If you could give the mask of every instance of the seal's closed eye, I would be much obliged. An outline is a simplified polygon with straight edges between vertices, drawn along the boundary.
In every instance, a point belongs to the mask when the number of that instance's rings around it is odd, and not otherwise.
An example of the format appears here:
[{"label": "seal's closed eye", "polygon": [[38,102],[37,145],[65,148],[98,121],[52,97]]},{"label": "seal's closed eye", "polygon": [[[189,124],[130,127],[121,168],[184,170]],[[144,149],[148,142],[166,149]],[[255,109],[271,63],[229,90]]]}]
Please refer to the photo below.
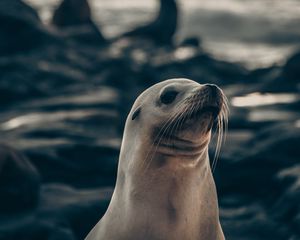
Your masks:
[{"label": "seal's closed eye", "polygon": [[178,91],[171,89],[173,90],[168,90],[162,93],[160,97],[160,99],[161,103],[166,104],[171,104],[175,99],[178,94]]},{"label": "seal's closed eye", "polygon": [[132,120],[136,119],[139,115],[141,111],[141,108],[140,107],[136,109],[132,115]]}]

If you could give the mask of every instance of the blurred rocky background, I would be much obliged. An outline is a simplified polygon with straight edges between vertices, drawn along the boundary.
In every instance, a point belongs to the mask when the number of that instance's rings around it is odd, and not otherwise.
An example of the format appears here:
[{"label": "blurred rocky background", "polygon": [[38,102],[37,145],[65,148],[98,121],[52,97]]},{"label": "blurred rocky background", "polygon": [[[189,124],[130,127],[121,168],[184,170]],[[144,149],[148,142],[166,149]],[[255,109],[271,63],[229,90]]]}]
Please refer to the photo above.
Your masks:
[{"label": "blurred rocky background", "polygon": [[[300,239],[300,93],[300,3],[296,0],[279,1],[203,0],[163,0],[159,1],[115,0],[106,1],[66,0],[61,2],[54,0],[0,0],[0,240],[82,240],[105,211],[110,199],[115,181],[119,150],[125,118],[135,98],[148,86],[168,78],[179,77],[190,78],[201,83],[216,83],[224,90],[230,101],[230,118],[226,142],[214,174],[218,188],[222,224],[227,239],[240,240],[266,239],[291,240]],[[211,153],[214,154],[214,141],[211,145]]]}]

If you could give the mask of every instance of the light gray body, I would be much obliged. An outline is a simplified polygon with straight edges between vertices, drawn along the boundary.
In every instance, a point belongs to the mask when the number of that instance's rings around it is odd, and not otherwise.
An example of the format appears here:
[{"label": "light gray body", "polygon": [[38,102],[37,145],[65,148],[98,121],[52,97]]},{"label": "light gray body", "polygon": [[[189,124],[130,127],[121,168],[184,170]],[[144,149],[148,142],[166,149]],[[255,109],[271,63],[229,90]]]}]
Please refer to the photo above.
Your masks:
[{"label": "light gray body", "polygon": [[[166,121],[166,116],[171,114],[167,108],[174,108],[171,112],[177,112],[175,106],[161,106],[159,111],[155,102],[162,89],[171,84],[183,91],[183,95],[178,97],[180,102],[180,97],[185,98],[189,91],[202,86],[193,81],[184,79],[172,79],[155,85],[145,91],[136,101],[127,119],[121,149],[116,187],[107,211],[103,217],[88,235],[86,240],[205,240],[223,240],[224,236],[220,225],[218,205],[216,190],[211,171],[208,154],[208,145],[212,133],[193,127],[181,133],[180,137],[184,138],[195,139],[196,135],[202,135],[197,144],[201,146],[196,156],[182,157],[178,154],[169,155],[161,148],[153,148],[153,138],[151,138],[154,127]],[[137,120],[131,120],[132,113],[141,106],[141,113]],[[203,125],[208,121],[209,116],[203,116]]]}]

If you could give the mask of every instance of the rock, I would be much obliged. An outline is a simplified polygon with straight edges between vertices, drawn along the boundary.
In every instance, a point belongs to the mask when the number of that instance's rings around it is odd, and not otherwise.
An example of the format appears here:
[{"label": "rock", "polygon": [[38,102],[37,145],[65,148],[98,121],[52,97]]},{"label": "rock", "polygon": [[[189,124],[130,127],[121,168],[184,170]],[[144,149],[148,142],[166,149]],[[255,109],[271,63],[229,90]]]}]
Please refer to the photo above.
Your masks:
[{"label": "rock", "polygon": [[0,4],[0,33],[1,37],[0,42],[0,55],[7,55],[19,53],[25,51],[31,50],[40,46],[46,43],[57,41],[56,37],[45,29],[40,20],[35,10],[27,5],[21,0],[2,0]]},{"label": "rock", "polygon": [[188,46],[200,48],[202,44],[202,40],[198,37],[190,37],[185,39],[184,39],[182,43],[179,45],[183,47],[183,46],[186,47]]},{"label": "rock", "polygon": [[[234,204],[222,206],[221,202],[221,210],[220,212],[221,222],[226,238],[231,239],[238,239],[249,240],[253,239],[262,240],[267,239],[271,236],[272,239],[276,240],[287,239],[289,235],[288,228],[284,226],[270,218],[270,217],[262,204],[247,196],[243,199],[236,195],[234,196],[227,196],[223,198],[226,201],[228,197],[232,197],[234,200]],[[261,228],[262,224],[265,227]]]},{"label": "rock", "polygon": [[[227,141],[236,146],[223,149],[228,152],[221,156],[215,175],[216,185],[217,183],[221,207],[221,217],[223,220],[223,224],[226,234],[226,228],[230,237],[237,239],[244,239],[243,236],[253,236],[249,239],[265,239],[272,235],[272,239],[290,239],[291,233],[296,234],[295,228],[300,210],[298,206],[300,189],[299,172],[298,142],[300,141],[300,131],[299,126],[293,122],[275,124],[270,127],[265,127],[251,137],[246,136],[245,141],[241,141],[238,144],[230,140],[231,135]],[[250,209],[253,213],[253,218],[248,216],[244,219],[240,219],[233,215],[234,213],[248,212]],[[256,229],[263,224],[265,232],[259,231],[259,235],[255,236]],[[233,194],[233,204],[229,205],[225,201]],[[252,208],[248,206],[252,203],[258,203],[259,207]],[[239,224],[243,225],[243,230],[239,231]],[[241,206],[246,207],[241,211]]]},{"label": "rock", "polygon": [[[75,119],[72,124],[69,117],[69,123],[70,127],[63,127],[65,123],[61,120],[62,123],[56,122],[34,122],[34,127],[29,125],[24,125],[15,130],[8,130],[10,135],[15,134],[21,136],[16,144],[20,147],[37,167],[42,177],[44,182],[63,182],[75,186],[85,186],[89,187],[102,185],[110,185],[114,184],[119,152],[119,140],[115,144],[113,136],[117,134],[111,131],[117,131],[117,127],[108,125],[111,118],[106,119],[107,124],[101,123],[104,119],[94,118],[86,119],[85,124],[80,120],[77,124]],[[46,127],[47,124],[53,124],[51,129]],[[82,130],[86,128],[86,133],[82,134]],[[93,131],[87,130],[93,126]]]},{"label": "rock", "polygon": [[51,219],[45,220],[45,217],[41,218],[37,216],[33,216],[30,218],[24,218],[17,216],[13,216],[9,221],[9,223],[5,222],[1,222],[0,231],[0,239],[3,240],[17,239],[20,240],[40,240],[44,239],[59,240],[74,240],[76,239],[71,229],[67,224],[59,222],[55,222]]},{"label": "rock", "polygon": [[119,149],[114,148],[107,146],[98,146],[90,144],[69,144],[69,145],[61,143],[55,149],[54,146],[44,147],[39,150],[37,149],[33,149],[26,151],[28,155],[36,165],[40,172],[45,182],[59,182],[68,183],[69,185],[81,187],[110,186],[114,184],[117,168],[117,164]]},{"label": "rock", "polygon": [[[293,228],[293,227],[299,218],[300,214],[299,202],[300,194],[300,175],[299,173],[300,167],[299,163],[298,165],[292,166],[286,169],[281,170],[276,176],[276,178],[280,187],[281,193],[279,196],[272,209],[273,209],[272,213],[277,219],[283,222]],[[299,221],[298,224],[299,226]]]},{"label": "rock", "polygon": [[[297,144],[300,140],[300,129],[295,126],[295,124],[287,123],[281,123],[262,130],[247,142],[245,142],[229,154],[224,154],[227,158],[222,160],[222,154],[221,156],[217,178],[217,184],[224,194],[233,190],[246,194],[250,194],[256,197],[260,197],[266,200],[269,200],[278,195],[281,191],[275,177],[279,170],[293,165],[298,162],[298,148]],[[233,171],[236,174],[226,174]],[[266,191],[268,191],[268,196],[264,195]],[[226,181],[221,181],[221,179],[226,179]]]},{"label": "rock", "polygon": [[243,89],[244,90],[248,91],[243,93],[247,93],[254,92],[267,92],[265,93],[274,92],[287,91],[285,90],[286,86],[285,83],[283,83],[281,78],[282,74],[282,67],[276,66],[272,66],[265,68],[255,69],[249,72],[249,73],[245,78],[245,82],[249,83],[248,84],[248,87]]},{"label": "rock", "polygon": [[26,58],[18,58],[8,61],[0,62],[0,69],[2,73],[0,77],[0,104],[8,104],[13,102],[22,101],[30,99],[48,96],[59,93],[60,90],[65,91],[64,87],[72,85],[73,86],[80,81],[84,80],[86,76],[81,71],[69,66],[66,64],[58,64],[60,63],[53,64],[47,61],[44,61],[35,57],[28,57]]},{"label": "rock", "polygon": [[51,184],[43,187],[41,193],[41,208],[38,210],[52,222],[54,221],[50,219],[55,219],[54,222],[63,223],[70,228],[76,237],[76,239],[83,239],[97,222],[104,214],[108,206],[113,190],[110,188],[87,190],[78,190],[62,184]]},{"label": "rock", "polygon": [[293,84],[296,88],[295,91],[299,91],[300,77],[300,52],[297,52],[289,58],[286,63],[283,69],[283,74],[285,78],[285,84],[289,83]]},{"label": "rock", "polygon": [[[0,121],[0,129],[2,137],[6,138],[6,142],[14,144],[26,154],[39,170],[44,182],[64,182],[74,186],[81,186],[112,185],[115,181],[115,175],[120,145],[120,129],[119,131],[120,119],[119,108],[121,100],[117,89],[106,87],[101,87],[78,94],[58,95],[55,97],[27,102],[23,104],[19,104],[15,112],[16,104],[12,108],[8,119]],[[25,110],[23,115],[21,109]]]},{"label": "rock", "polygon": [[73,233],[71,229],[58,226],[54,226],[53,229],[50,230],[48,239],[51,240],[75,240],[76,238]]},{"label": "rock", "polygon": [[255,70],[248,76],[248,80],[255,81],[259,82],[258,87],[259,91],[270,92],[288,92],[299,93],[300,87],[300,52],[296,52],[296,53],[289,57],[284,66],[280,67],[276,66],[265,69]]},{"label": "rock", "polygon": [[289,122],[285,123],[277,124],[268,128],[264,129],[251,141],[253,145],[252,149],[249,153],[249,158],[256,159],[264,159],[265,163],[269,162],[272,167],[284,168],[292,165],[298,162],[298,144],[296,144],[300,142],[300,129],[295,122]]},{"label": "rock", "polygon": [[82,25],[74,27],[69,27],[65,29],[62,33],[62,37],[71,42],[72,43],[78,43],[90,46],[92,46],[90,45],[102,47],[104,44],[108,43],[107,42],[98,28],[93,24],[85,24],[87,25]]},{"label": "rock", "polygon": [[16,150],[4,145],[0,145],[0,196],[1,202],[0,209],[2,213],[4,212],[9,213],[14,212],[18,212],[36,207],[39,199],[40,181],[39,175],[37,171],[33,165],[28,161],[26,157]]},{"label": "rock", "polygon": [[39,240],[43,239],[58,240],[68,240],[83,239],[102,216],[105,212],[108,206],[113,190],[110,188],[86,190],[80,190],[72,188],[66,185],[58,184],[52,184],[50,185],[44,185],[41,189],[41,195],[39,207],[33,212],[31,212],[26,215],[10,215],[10,218],[4,217],[0,215],[0,240],[7,240],[14,239],[23,240]]},{"label": "rock", "polygon": [[222,86],[224,85],[236,83],[243,80],[243,78],[249,73],[246,69],[240,65],[214,59],[213,57],[200,51],[190,57],[179,59],[174,58],[174,55],[169,61],[154,67],[156,69],[157,79],[165,79],[177,77],[184,77],[193,79],[200,83],[214,83]]}]

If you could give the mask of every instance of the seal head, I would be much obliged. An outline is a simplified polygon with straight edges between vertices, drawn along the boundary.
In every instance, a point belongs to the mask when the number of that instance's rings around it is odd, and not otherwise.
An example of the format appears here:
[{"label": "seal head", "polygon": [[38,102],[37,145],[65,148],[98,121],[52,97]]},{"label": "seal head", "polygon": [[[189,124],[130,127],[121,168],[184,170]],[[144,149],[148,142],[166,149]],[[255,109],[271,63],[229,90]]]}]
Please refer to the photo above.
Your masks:
[{"label": "seal head", "polygon": [[[126,124],[130,129],[138,129],[139,134],[135,134],[129,133],[131,139],[133,138],[141,145],[148,146],[149,153],[145,153],[147,157],[143,161],[144,164],[156,164],[152,162],[154,153],[157,154],[168,156],[168,159],[180,159],[181,164],[191,164],[192,161],[197,162],[201,154],[208,146],[213,125],[216,121],[218,127],[222,128],[225,122],[227,109],[226,99],[221,89],[215,85],[209,84],[202,85],[196,82],[186,79],[171,79],[155,85],[148,89],[138,97],[133,107]],[[128,136],[126,130],[124,137]],[[122,143],[126,144],[126,140]]]}]

